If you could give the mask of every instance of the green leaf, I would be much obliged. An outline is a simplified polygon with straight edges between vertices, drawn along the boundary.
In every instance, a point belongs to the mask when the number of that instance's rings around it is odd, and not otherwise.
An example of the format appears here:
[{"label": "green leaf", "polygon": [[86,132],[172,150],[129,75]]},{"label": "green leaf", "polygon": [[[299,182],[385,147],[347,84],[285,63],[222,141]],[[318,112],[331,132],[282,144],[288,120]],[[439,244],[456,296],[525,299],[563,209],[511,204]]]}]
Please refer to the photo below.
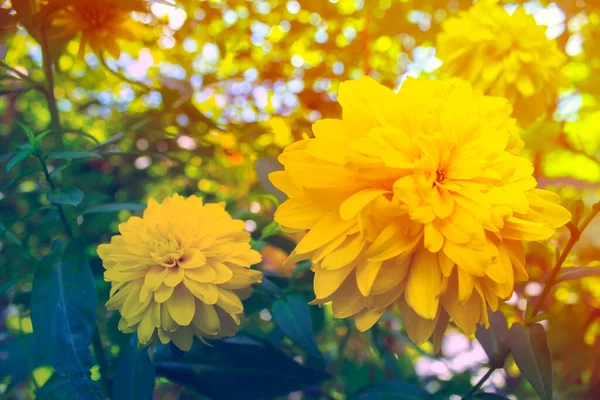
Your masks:
[{"label": "green leaf", "polygon": [[63,152],[52,152],[47,154],[46,159],[59,159],[63,160],[84,159],[89,158],[102,159],[102,156],[97,153],[87,152],[81,152],[65,151]]},{"label": "green leaf", "polygon": [[561,269],[557,279],[557,282],[579,279],[588,277],[593,276],[600,276],[600,267],[584,267],[578,266],[576,267],[569,267]]},{"label": "green leaf", "polygon": [[216,400],[246,400],[265,399],[284,395],[316,385],[328,378],[327,373],[302,366],[266,341],[249,335],[240,334],[218,341],[211,341],[209,347],[196,340],[192,349],[180,358],[173,357],[168,346],[158,345],[154,362],[157,374],[179,384],[193,389],[203,395]]},{"label": "green leaf", "polygon": [[0,342],[0,353],[2,362],[0,364],[0,381],[7,377],[10,377],[9,389],[13,386],[20,383],[24,379],[38,366],[42,364],[40,357],[36,357],[35,346],[35,339],[32,333],[26,335],[5,339]]},{"label": "green leaf", "polygon": [[123,210],[133,211],[140,211],[145,210],[146,206],[136,203],[109,203],[107,204],[103,204],[90,206],[82,212],[82,215],[90,214],[103,213],[108,213],[119,212]]},{"label": "green leaf", "polygon": [[30,142],[32,146],[35,146],[36,144],[35,136],[33,132],[30,128],[23,124],[19,122],[16,123],[22,128]]},{"label": "green leaf", "polygon": [[275,221],[272,221],[272,222],[265,226],[262,231],[261,236],[259,239],[261,241],[267,238],[275,235],[281,232],[281,228],[279,224]]},{"label": "green leaf", "polygon": [[274,282],[267,278],[268,277],[263,276],[262,281],[261,283],[254,285],[254,288],[261,290],[277,298],[281,298],[282,297],[282,293],[280,289]]},{"label": "green leaf", "polygon": [[503,314],[499,310],[494,312],[488,312],[490,324],[489,329],[485,329],[483,325],[477,325],[476,337],[482,346],[487,355],[491,365],[497,368],[502,368],[504,362],[509,350],[507,342],[509,333],[506,320]]},{"label": "green leaf", "polygon": [[362,388],[348,398],[348,400],[378,400],[382,399],[391,400],[432,400],[433,396],[419,386],[408,384],[404,382],[396,380],[391,381],[382,381]]},{"label": "green leaf", "polygon": [[64,253],[64,244],[58,241],[53,244],[50,254],[42,260],[35,273],[31,298],[31,318],[38,347],[58,373],[68,376],[71,387],[78,397],[88,399],[104,399],[100,387],[91,379],[90,371],[93,361],[89,347],[95,326],[97,304],[94,280],[86,260],[82,255]]},{"label": "green leaf", "polygon": [[494,393],[482,392],[479,393],[473,396],[474,399],[485,400],[509,400],[508,398]]},{"label": "green leaf", "polygon": [[46,130],[38,134],[35,138],[35,143],[38,144],[40,143],[43,138],[53,131],[52,129],[48,129],[50,130]]},{"label": "green leaf", "polygon": [[537,323],[529,327],[514,323],[511,327],[509,334],[509,345],[517,366],[518,366],[522,374],[531,384],[539,396],[543,400],[552,400],[552,363],[551,354],[548,347],[545,329],[541,324]]},{"label": "green leaf", "polygon": [[84,193],[80,189],[74,188],[68,188],[60,191],[48,193],[47,196],[48,201],[56,205],[68,205],[76,207],[82,202],[84,197]]},{"label": "green leaf", "polygon": [[302,296],[298,294],[294,294],[277,300],[274,304],[272,310],[272,315],[274,323],[289,337],[297,344],[311,354],[317,357],[322,358],[321,354],[316,343],[313,333],[312,321],[309,306],[307,300]]},{"label": "green leaf", "polygon": [[121,360],[117,371],[114,378],[112,388],[113,400],[142,400],[151,399],[154,390],[155,372],[154,367],[148,356],[147,349],[132,348]]},{"label": "green leaf", "polygon": [[8,162],[7,167],[7,174],[8,172],[9,174],[12,169],[23,161],[28,157],[33,154],[34,150],[33,150],[30,145],[29,147],[25,147],[21,150]]},{"label": "green leaf", "polygon": [[71,400],[77,397],[72,388],[70,383],[67,378],[55,373],[44,385],[44,386],[37,391],[36,396],[36,400]]},{"label": "green leaf", "polygon": [[311,262],[307,260],[299,262],[291,275],[291,279],[296,279],[297,275],[304,272],[309,271],[311,267]]}]

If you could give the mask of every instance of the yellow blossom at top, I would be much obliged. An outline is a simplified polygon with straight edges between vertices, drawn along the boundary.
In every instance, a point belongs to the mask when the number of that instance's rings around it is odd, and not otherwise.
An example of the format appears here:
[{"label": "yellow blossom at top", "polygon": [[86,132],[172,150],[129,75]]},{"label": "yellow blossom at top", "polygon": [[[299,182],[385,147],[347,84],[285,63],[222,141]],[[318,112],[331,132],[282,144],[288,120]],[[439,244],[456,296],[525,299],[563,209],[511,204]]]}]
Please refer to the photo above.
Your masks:
[{"label": "yellow blossom at top", "polygon": [[98,246],[98,253],[106,270],[104,278],[112,284],[109,300],[106,305],[108,310],[119,310],[122,317],[119,323],[119,329],[126,333],[137,331],[140,345],[155,344],[158,339],[165,344],[171,341],[183,351],[189,350],[194,336],[214,338],[235,335],[243,315],[243,305],[241,300],[249,297],[252,292],[251,284],[262,281],[262,273],[248,268],[261,261],[261,255],[250,248],[250,234],[244,230],[245,224],[242,220],[234,220],[224,209],[224,204],[203,204],[202,199],[194,196],[185,199],[178,195],[166,199],[161,203],[151,200],[142,218],[133,217],[119,226],[120,235],[114,236],[109,244]]},{"label": "yellow blossom at top", "polygon": [[524,7],[520,6],[511,16],[496,0],[480,0],[468,10],[455,17],[450,18],[443,23],[443,30],[437,37],[437,57],[443,61],[442,70],[450,75],[463,78],[472,83],[474,87],[489,95],[507,97],[514,107],[514,116],[522,122],[529,123],[554,109],[558,89],[566,85],[566,80],[560,69],[566,58],[555,42],[545,37],[546,26],[537,25],[533,16],[526,13]]},{"label": "yellow blossom at top", "polygon": [[139,41],[140,27],[130,16],[131,11],[145,11],[145,3],[141,0],[79,0],[58,11],[52,21],[54,27],[65,29],[58,35],[66,37],[81,34],[79,56],[83,57],[88,44],[97,56],[102,54],[105,49],[110,55],[117,59],[120,55],[118,40]]},{"label": "yellow blossom at top", "polygon": [[366,77],[340,84],[338,99],[343,111],[341,120],[323,119],[313,125],[314,138],[292,143],[279,158],[285,169],[269,175],[272,183],[290,197],[277,210],[275,218],[286,232],[308,231],[287,261],[313,260],[315,304],[330,302],[336,318],[353,317],[359,330],[369,329],[385,311],[397,304],[402,313],[410,339],[419,343],[428,339],[438,323],[445,329],[449,317],[468,334],[474,334],[477,324],[488,324],[488,307],[494,310],[513,293],[514,282],[527,280],[523,241],[544,241],[571,218],[569,212],[557,204],[558,195],[536,188],[532,163],[518,155],[518,140],[515,136],[516,121],[510,117],[511,108],[506,99],[487,96],[473,89],[469,83],[457,78],[448,81],[407,79],[398,94]]}]

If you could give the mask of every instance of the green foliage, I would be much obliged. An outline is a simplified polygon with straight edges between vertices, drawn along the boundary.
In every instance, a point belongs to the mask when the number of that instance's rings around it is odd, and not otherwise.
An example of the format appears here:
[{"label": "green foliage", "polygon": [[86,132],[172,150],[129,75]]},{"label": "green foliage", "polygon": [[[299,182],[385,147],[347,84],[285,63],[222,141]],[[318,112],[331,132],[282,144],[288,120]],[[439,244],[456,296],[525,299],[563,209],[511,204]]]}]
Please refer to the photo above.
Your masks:
[{"label": "green foliage", "polygon": [[385,381],[376,383],[367,387],[363,388],[356,393],[349,397],[349,400],[376,400],[380,399],[399,400],[432,400],[433,396],[423,389],[415,385],[411,385],[401,381]]},{"label": "green foliage", "polygon": [[297,344],[312,355],[317,357],[322,358],[313,334],[313,326],[310,311],[307,300],[301,295],[297,294],[293,294],[279,299],[272,305],[272,314],[273,320],[278,327]]},{"label": "green foliage", "polygon": [[545,329],[541,324],[537,323],[528,327],[518,324],[513,324],[510,329],[509,338],[509,344],[516,363],[523,375],[531,384],[542,400],[550,400],[553,398],[552,373],[552,358],[548,347]]},{"label": "green foliage", "polygon": [[315,385],[328,378],[326,373],[302,366],[266,341],[247,335],[239,334],[234,337],[213,342],[208,346],[196,342],[191,350],[180,357],[173,355],[168,347],[159,345],[155,353],[154,364],[158,375],[192,388],[201,394],[216,399],[247,399],[268,398]]},{"label": "green foliage", "polygon": [[103,399],[100,388],[91,378],[90,371],[93,361],[89,348],[96,321],[97,297],[88,295],[95,292],[93,277],[84,257],[77,254],[65,253],[64,243],[55,242],[51,252],[38,266],[34,279],[31,300],[31,316],[36,344],[56,371],[67,376],[73,392],[79,397],[89,399]]},{"label": "green foliage", "polygon": [[142,400],[152,398],[154,389],[155,373],[154,367],[149,357],[146,349],[140,349],[133,347],[123,356],[120,362],[113,381],[112,390],[113,400]]}]

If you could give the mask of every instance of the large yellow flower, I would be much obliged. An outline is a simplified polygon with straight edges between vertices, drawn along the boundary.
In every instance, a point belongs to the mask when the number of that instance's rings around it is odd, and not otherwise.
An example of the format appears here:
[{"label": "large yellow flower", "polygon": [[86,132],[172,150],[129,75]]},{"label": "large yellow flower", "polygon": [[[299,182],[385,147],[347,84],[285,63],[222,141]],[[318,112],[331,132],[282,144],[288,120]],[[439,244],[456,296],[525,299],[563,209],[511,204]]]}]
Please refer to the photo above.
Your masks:
[{"label": "large yellow flower", "polygon": [[224,204],[203,204],[201,198],[175,196],[166,199],[161,203],[151,200],[142,218],[133,217],[118,227],[121,234],[113,237],[111,243],[98,246],[98,253],[106,270],[104,279],[112,284],[109,300],[106,304],[107,309],[120,311],[122,317],[119,323],[119,330],[128,333],[137,331],[140,346],[155,343],[158,339],[165,344],[171,341],[182,350],[188,351],[192,344],[193,336],[214,338],[235,335],[243,315],[243,307],[241,300],[250,296],[252,292],[251,284],[262,281],[262,273],[248,268],[261,260],[260,254],[250,248],[250,235],[244,229],[245,225],[243,221],[233,219],[224,209]]},{"label": "large yellow flower", "polygon": [[558,89],[566,85],[566,80],[560,69],[565,61],[565,56],[558,48],[557,44],[545,36],[545,26],[537,25],[533,16],[526,13],[522,5],[511,15],[495,0],[481,0],[457,17],[450,18],[443,23],[443,32],[437,36],[437,57],[443,61],[442,71],[454,76],[464,78],[486,94],[508,98],[514,107],[514,116],[524,123],[529,123],[554,108]]},{"label": "large yellow flower", "polygon": [[315,304],[331,302],[334,315],[339,318],[353,317],[360,331],[368,330],[385,311],[397,304],[405,319],[409,336],[416,342],[424,342],[431,335],[438,321],[445,326],[448,314],[467,334],[474,334],[477,323],[488,324],[487,306],[496,311],[500,302],[511,296],[515,280],[526,280],[523,241],[544,241],[571,218],[569,212],[555,203],[558,195],[535,188],[532,163],[515,154],[515,120],[509,117],[512,108],[505,99],[486,96],[472,89],[470,84],[457,78],[448,81],[408,79],[397,94],[366,77],[340,84],[338,100],[343,110],[343,120],[325,119],[312,125],[315,138],[300,141],[288,146],[279,158],[286,170],[270,174],[272,183],[290,197],[276,211],[275,218],[287,232],[307,231],[288,261],[313,260]]},{"label": "large yellow flower", "polygon": [[134,41],[139,40],[140,26],[130,18],[130,11],[145,11],[145,3],[141,0],[79,0],[59,11],[53,19],[53,26],[64,29],[58,36],[70,37],[81,34],[79,56],[83,57],[88,44],[97,55],[101,55],[105,49],[115,58],[119,58],[120,52],[118,41],[123,40]]}]

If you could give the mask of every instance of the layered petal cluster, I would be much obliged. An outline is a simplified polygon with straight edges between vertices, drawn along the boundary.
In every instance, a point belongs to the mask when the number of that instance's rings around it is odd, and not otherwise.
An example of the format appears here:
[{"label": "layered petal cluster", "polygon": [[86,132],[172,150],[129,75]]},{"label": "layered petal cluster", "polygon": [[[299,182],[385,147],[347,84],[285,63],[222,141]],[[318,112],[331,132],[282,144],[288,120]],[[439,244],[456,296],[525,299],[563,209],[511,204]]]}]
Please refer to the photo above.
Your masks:
[{"label": "layered petal cluster", "polygon": [[488,307],[494,310],[513,293],[514,282],[527,280],[523,241],[539,241],[547,239],[571,218],[569,212],[557,204],[558,195],[536,188],[532,164],[518,155],[519,139],[515,136],[516,121],[510,117],[511,108],[506,99],[485,96],[472,88],[468,82],[455,78],[448,81],[407,79],[398,94],[366,77],[340,84],[338,100],[343,109],[342,120],[324,119],[313,124],[314,138],[293,143],[278,157],[285,170],[270,174],[270,181],[290,198],[277,209],[275,219],[286,232],[307,231],[288,261],[313,260],[315,304],[331,302],[334,315],[339,318],[353,317],[359,330],[369,329],[385,311],[397,305],[404,316],[408,333],[415,342],[427,341],[438,323],[444,328],[450,318],[468,334],[473,334],[477,324],[488,324]]},{"label": "layered petal cluster", "polygon": [[112,237],[111,243],[98,246],[98,253],[106,270],[104,276],[106,281],[111,283],[110,299],[106,304],[107,310],[119,310],[121,314],[119,329],[126,333],[137,332],[140,345],[154,344],[159,340],[164,344],[172,342],[183,351],[189,350],[194,336],[213,338],[235,335],[243,315],[243,305],[241,300],[248,298],[252,292],[251,285],[261,281],[262,273],[248,267],[261,261],[261,255],[250,248],[250,234],[244,230],[245,224],[242,220],[235,220],[224,210],[224,204],[203,204],[202,199],[194,196],[185,199],[178,195],[166,199],[161,203],[151,200],[142,218],[133,217],[119,226],[120,235]]},{"label": "layered petal cluster", "polygon": [[512,15],[496,0],[480,0],[468,10],[443,22],[443,30],[437,37],[436,56],[443,61],[442,70],[452,76],[460,77],[472,83],[474,87],[489,95],[507,97],[514,107],[514,117],[525,123],[529,123],[554,108],[558,89],[565,86],[567,82],[560,69],[566,59],[565,55],[560,51],[555,41],[548,39],[545,33],[546,27],[537,25],[533,16],[526,13],[524,7],[520,6]]},{"label": "layered petal cluster", "polygon": [[79,0],[57,12],[52,20],[53,26],[63,29],[59,36],[69,37],[81,34],[79,56],[83,57],[88,44],[95,54],[101,55],[105,49],[112,56],[117,59],[120,55],[119,40],[135,41],[139,39],[140,25],[131,19],[130,15],[131,11],[145,11],[145,4],[143,0]]}]

